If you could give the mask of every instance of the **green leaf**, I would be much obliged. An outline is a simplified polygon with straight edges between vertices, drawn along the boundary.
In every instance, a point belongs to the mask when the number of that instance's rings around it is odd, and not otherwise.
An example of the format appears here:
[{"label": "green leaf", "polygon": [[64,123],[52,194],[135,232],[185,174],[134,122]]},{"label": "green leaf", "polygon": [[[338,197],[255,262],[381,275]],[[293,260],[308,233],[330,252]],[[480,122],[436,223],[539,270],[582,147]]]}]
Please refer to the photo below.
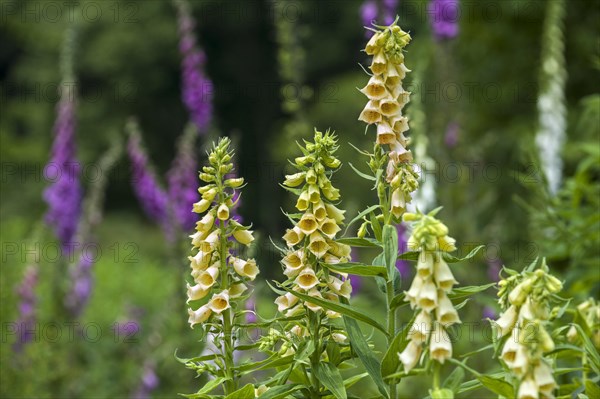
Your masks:
[{"label": "green leaf", "polygon": [[290,384],[288,385],[282,385],[271,388],[261,395],[260,394],[259,399],[283,399],[287,398],[290,394],[299,390],[303,388],[303,385],[299,384]]},{"label": "green leaf", "polygon": [[396,309],[397,307],[408,304],[408,302],[405,302],[405,294],[403,293],[401,293],[395,296],[390,304],[390,310]]},{"label": "green leaf", "polygon": [[[383,378],[385,378],[396,372],[399,366],[400,362],[398,354],[403,350],[407,343],[406,336],[410,327],[412,326],[413,321],[412,321],[406,325],[405,328],[396,335],[391,343],[382,360],[381,367],[381,373]],[[399,379],[395,381],[399,382]]]},{"label": "green leaf", "polygon": [[374,205],[369,207],[361,212],[354,218],[353,218],[351,222],[349,222],[344,233],[344,235],[345,235],[349,227],[354,223],[359,220],[366,215],[375,210],[381,207],[379,206],[381,205]]},{"label": "green leaf", "polygon": [[419,251],[408,251],[398,256],[397,259],[398,260],[417,261],[420,253]]},{"label": "green leaf", "polygon": [[465,373],[463,369],[464,368],[456,367],[451,373],[445,380],[442,385],[445,388],[449,388],[452,392],[456,393],[461,384],[465,377]]},{"label": "green leaf", "polygon": [[354,351],[376,385],[379,391],[385,398],[389,398],[386,386],[381,375],[381,367],[379,362],[369,347],[365,338],[356,321],[348,317],[344,316],[344,320],[350,343]]},{"label": "green leaf", "polygon": [[315,348],[314,341],[310,340],[306,341],[303,341],[296,352],[294,358],[296,362],[302,362],[309,358],[312,353],[313,353]]},{"label": "green leaf", "polygon": [[431,392],[431,398],[434,399],[454,399],[454,395],[452,390],[445,388],[441,389],[437,389]]},{"label": "green leaf", "polygon": [[320,383],[324,386],[338,399],[347,399],[347,396],[342,377],[338,369],[330,363],[326,362],[318,362],[314,367],[314,371]]},{"label": "green leaf", "polygon": [[597,384],[592,381],[588,380],[586,380],[585,385],[585,393],[588,395],[589,399],[600,399],[600,388]]},{"label": "green leaf", "polygon": [[347,390],[349,388],[365,377],[369,375],[370,374],[366,372],[361,374],[350,377],[348,379],[344,380],[344,385]]},{"label": "green leaf", "polygon": [[349,237],[351,238],[345,238],[337,239],[336,242],[339,243],[349,245],[355,247],[381,247],[381,244],[377,240],[370,238]]},{"label": "green leaf", "polygon": [[588,356],[591,361],[589,364],[597,375],[600,373],[600,355],[589,338],[585,333],[581,326],[577,324],[571,323],[577,329],[578,335],[583,341],[584,347]]},{"label": "green leaf", "polygon": [[183,394],[183,396],[190,398],[201,398],[214,389],[220,386],[226,381],[228,380],[228,378],[222,377],[218,377],[213,380],[208,381],[199,391],[193,394]]},{"label": "green leaf", "polygon": [[379,241],[382,241],[382,228],[381,224],[374,213],[371,213],[370,216],[371,226],[376,239]]},{"label": "green leaf", "polygon": [[378,276],[387,277],[387,271],[385,267],[381,266],[367,265],[360,263],[341,263],[337,264],[322,264],[322,266],[335,271],[361,276]]},{"label": "green leaf", "polygon": [[396,262],[398,254],[398,238],[397,231],[395,227],[390,225],[385,225],[383,228],[383,235],[384,263],[387,268],[388,272],[388,278],[393,278],[393,273],[396,268]]},{"label": "green leaf", "polygon": [[483,387],[484,386],[491,391],[499,395],[501,395],[507,398],[513,398],[515,395],[512,385],[502,379],[481,375],[476,378],[482,383]]},{"label": "green leaf", "polygon": [[250,383],[249,383],[242,388],[226,396],[225,399],[255,399],[255,394],[254,385]]},{"label": "green leaf", "polygon": [[465,257],[461,258],[456,257],[445,252],[443,253],[443,257],[446,262],[449,263],[454,263],[464,261],[473,258],[481,249],[485,247],[484,245],[480,245],[475,248],[468,253]]},{"label": "green leaf", "polygon": [[282,288],[303,300],[313,303],[326,309],[334,311],[368,324],[376,328],[387,335],[386,329],[378,322],[365,314],[348,305],[342,303],[334,302],[320,298],[314,297],[298,292],[286,287],[282,287]]},{"label": "green leaf", "polygon": [[478,286],[469,286],[456,288],[451,291],[448,295],[449,299],[453,300],[463,298],[486,290],[491,287],[496,285],[496,283],[491,283],[486,285]]},{"label": "green leaf", "polygon": [[367,180],[374,181],[376,181],[376,179],[374,176],[368,175],[360,171],[349,162],[348,161],[349,166],[361,177]]}]

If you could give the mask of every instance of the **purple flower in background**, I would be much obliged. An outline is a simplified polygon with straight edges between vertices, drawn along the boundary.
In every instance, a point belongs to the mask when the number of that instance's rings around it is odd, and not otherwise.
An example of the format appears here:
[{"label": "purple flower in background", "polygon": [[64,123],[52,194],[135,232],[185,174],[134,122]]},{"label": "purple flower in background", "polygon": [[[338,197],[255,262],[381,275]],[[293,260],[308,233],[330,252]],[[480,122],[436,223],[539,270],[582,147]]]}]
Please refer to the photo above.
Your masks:
[{"label": "purple flower in background", "polygon": [[179,48],[183,57],[182,64],[182,99],[190,114],[191,119],[197,127],[200,133],[204,133],[210,121],[212,113],[213,84],[204,74],[203,69],[205,62],[205,55],[197,46],[194,34],[195,22],[189,8],[189,4],[183,0],[178,0],[176,3],[178,10],[178,17],[180,40]]},{"label": "purple flower in background", "polygon": [[155,372],[153,364],[147,362],[144,366],[142,377],[138,389],[132,396],[133,399],[149,399],[152,392],[158,387],[159,383],[158,377]]},{"label": "purple flower in background", "polygon": [[428,5],[428,13],[430,18],[430,22],[434,36],[437,40],[450,39],[455,38],[459,32],[459,26],[458,26],[460,10],[459,9],[459,0],[431,0]]},{"label": "purple flower in background", "polygon": [[37,298],[34,291],[38,281],[38,269],[37,265],[32,265],[26,268],[23,279],[16,292],[20,300],[18,309],[19,311],[19,318],[17,322],[18,335],[17,340],[13,345],[13,350],[18,353],[23,349],[24,345],[31,341],[35,333],[34,325],[36,321],[35,314],[35,309],[37,302]]},{"label": "purple flower in background", "polygon": [[245,310],[249,311],[245,316],[246,323],[250,324],[258,322],[257,321],[257,316],[255,312],[256,304],[254,297],[251,297],[246,301],[245,306]]},{"label": "purple flower in background", "polygon": [[[137,126],[130,125],[132,130],[129,138],[128,147],[128,152],[132,165],[132,181],[135,193],[145,212],[149,217],[165,226],[167,217],[167,195],[158,183],[148,164],[147,156],[141,145],[141,138],[139,132],[136,131]],[[135,122],[130,122],[130,124],[135,124]]]},{"label": "purple flower in background", "polygon": [[498,282],[500,279],[500,272],[502,268],[503,264],[501,260],[497,258],[492,259],[488,260],[488,277],[491,281]]},{"label": "purple flower in background", "polygon": [[[403,223],[399,223],[396,228],[397,228],[398,238],[398,245],[399,253],[403,253],[407,251],[407,243],[406,228]],[[400,273],[402,277],[408,276],[410,271],[410,267],[408,262],[404,260],[397,260],[396,266]]]},{"label": "purple flower in background", "polygon": [[490,319],[494,320],[496,319],[498,315],[496,311],[493,307],[489,306],[485,306],[482,313],[483,317],[483,319]]},{"label": "purple flower in background", "polygon": [[[378,6],[378,2],[375,0],[367,0],[360,6],[360,15],[363,26],[370,27],[374,22],[386,25],[393,23],[397,12],[398,0],[382,0],[382,9],[380,10]],[[373,32],[366,30],[365,33],[367,37],[372,37]]]},{"label": "purple flower in background", "polygon": [[84,252],[80,255],[79,262],[70,270],[71,289],[65,299],[65,305],[73,317],[76,318],[80,316],[88,301],[92,291],[92,283],[93,285],[91,270],[95,260]]},{"label": "purple flower in background", "polygon": [[448,125],[445,132],[444,139],[445,145],[449,148],[453,148],[458,144],[459,138],[459,131],[460,127],[458,123],[454,121],[453,121],[448,124]]},{"label": "purple flower in background", "polygon": [[[362,280],[361,276],[354,275],[350,274],[349,277],[351,281],[351,285],[354,293],[358,293],[360,291],[362,284]],[[352,247],[351,250],[350,261],[354,261],[358,258],[357,249],[358,248]]]},{"label": "purple flower in background", "polygon": [[[197,183],[198,167],[194,149],[193,140],[185,140],[193,137],[186,131],[179,144],[178,152],[167,175],[169,204],[174,217],[183,232],[191,230],[194,227],[197,220],[197,214],[192,212],[193,205],[198,199]],[[195,129],[191,131],[195,137],[196,133]]]},{"label": "purple flower in background", "polygon": [[80,173],[80,166],[76,158],[75,133],[75,92],[66,91],[64,86],[57,107],[57,115],[54,126],[54,132],[55,136],[50,159],[44,170],[45,179],[52,183],[42,194],[49,207],[46,215],[46,221],[52,228],[57,237],[61,242],[64,250],[67,254],[71,253],[73,246],[66,244],[72,241],[76,232],[81,211],[82,191],[79,179]]}]

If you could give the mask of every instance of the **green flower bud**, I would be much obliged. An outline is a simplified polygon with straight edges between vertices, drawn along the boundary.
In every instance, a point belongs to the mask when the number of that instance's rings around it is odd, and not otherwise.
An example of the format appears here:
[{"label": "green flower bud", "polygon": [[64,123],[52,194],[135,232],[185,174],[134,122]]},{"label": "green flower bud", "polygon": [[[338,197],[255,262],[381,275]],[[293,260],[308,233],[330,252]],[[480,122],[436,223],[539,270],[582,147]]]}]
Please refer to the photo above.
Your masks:
[{"label": "green flower bud", "polygon": [[317,175],[314,169],[310,169],[306,174],[306,183],[308,183],[310,185],[315,185],[317,182]]},{"label": "green flower bud", "polygon": [[433,391],[430,391],[431,398],[434,399],[454,399],[454,395],[452,390],[445,388],[441,389],[437,389]]},{"label": "green flower bud", "polygon": [[357,233],[357,237],[362,238],[364,238],[366,235],[367,231],[367,227],[369,223],[370,222],[364,221],[359,228]]},{"label": "green flower bud", "polygon": [[242,178],[234,178],[230,179],[227,179],[225,182],[225,186],[228,187],[234,188],[238,188],[244,184],[244,179]]},{"label": "green flower bud", "polygon": [[224,164],[220,166],[219,171],[222,175],[229,173],[233,168],[233,165],[231,164]]},{"label": "green flower bud", "polygon": [[215,177],[213,175],[206,173],[201,173],[200,172],[199,177],[202,181],[209,183],[207,182],[213,182],[215,181]]}]

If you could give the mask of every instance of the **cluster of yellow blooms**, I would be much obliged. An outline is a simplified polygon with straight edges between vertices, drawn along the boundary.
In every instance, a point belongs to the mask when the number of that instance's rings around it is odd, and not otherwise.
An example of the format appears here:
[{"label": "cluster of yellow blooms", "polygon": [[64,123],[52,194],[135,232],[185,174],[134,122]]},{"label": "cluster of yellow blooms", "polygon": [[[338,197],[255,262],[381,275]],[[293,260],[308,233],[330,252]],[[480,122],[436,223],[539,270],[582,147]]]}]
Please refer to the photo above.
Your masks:
[{"label": "cluster of yellow blooms", "polygon": [[447,235],[448,231],[447,227],[431,215],[405,213],[403,217],[404,221],[414,221],[412,233],[407,244],[409,249],[419,251],[416,275],[409,289],[405,294],[405,300],[410,303],[411,308],[417,309],[418,313],[408,336],[410,340],[404,351],[399,354],[400,360],[403,364],[405,372],[409,372],[420,360],[424,345],[428,345],[430,358],[442,363],[452,356],[452,343],[446,331],[447,327],[460,321],[457,311],[447,295],[457,283],[448,265],[443,258],[443,253],[456,250],[455,240]]},{"label": "cluster of yellow blooms", "polygon": [[544,324],[550,317],[551,313],[548,298],[562,289],[562,283],[555,277],[549,274],[544,264],[542,268],[532,272],[525,272],[525,277],[519,274],[514,275],[499,282],[500,288],[499,293],[500,303],[504,310],[498,320],[494,323],[499,337],[508,336],[502,349],[501,358],[509,368],[520,381],[517,399],[523,399],[554,398],[553,391],[557,386],[552,373],[552,368],[544,357],[544,353],[554,350],[555,345],[550,335],[546,330]]},{"label": "cluster of yellow blooms", "polygon": [[373,57],[370,68],[373,74],[364,88],[360,90],[369,100],[358,119],[368,124],[376,124],[377,128],[376,144],[389,146],[386,180],[390,185],[392,190],[390,210],[394,216],[398,218],[405,212],[406,206],[411,200],[411,193],[418,188],[418,176],[412,167],[412,154],[407,148],[409,141],[403,134],[409,129],[408,120],[402,113],[403,107],[408,103],[410,93],[404,90],[401,82],[409,71],[404,64],[403,48],[410,42],[411,36],[394,23],[381,31],[377,31],[366,45],[365,52]]},{"label": "cluster of yellow blooms", "polygon": [[243,282],[255,279],[259,271],[254,259],[244,260],[230,254],[229,248],[232,244],[230,237],[241,244],[248,245],[253,241],[252,231],[230,218],[230,210],[234,205],[232,200],[235,189],[240,188],[244,182],[243,178],[225,178],[233,169],[229,148],[230,140],[223,137],[209,155],[209,166],[204,166],[199,178],[207,184],[199,188],[202,199],[194,204],[193,212],[206,214],[196,224],[196,232],[191,236],[194,255],[189,257],[192,276],[195,284],[187,287],[188,303],[202,300],[210,294],[210,299],[196,310],[188,308],[190,326],[206,322],[213,315],[221,315],[231,307],[230,300],[241,297],[248,287]]},{"label": "cluster of yellow blooms", "polygon": [[[293,288],[311,296],[335,301],[339,300],[339,296],[349,298],[352,290],[350,280],[344,275],[334,273],[320,266],[321,263],[332,264],[348,262],[350,255],[350,246],[334,242],[336,234],[341,230],[340,226],[344,219],[344,212],[331,203],[340,199],[339,191],[333,187],[328,175],[340,166],[340,161],[332,155],[337,149],[336,137],[330,132],[323,133],[315,131],[315,143],[306,142],[304,147],[300,146],[305,156],[295,158],[295,166],[300,172],[287,176],[284,185],[299,195],[296,205],[297,209],[302,212],[292,229],[288,229],[284,236],[288,249],[282,261],[284,272]],[[291,316],[304,311],[304,307],[315,313],[324,310],[319,306],[309,302],[303,302],[290,292],[277,298],[275,302],[279,310]],[[330,319],[340,317],[339,313],[327,309],[326,314]]]}]

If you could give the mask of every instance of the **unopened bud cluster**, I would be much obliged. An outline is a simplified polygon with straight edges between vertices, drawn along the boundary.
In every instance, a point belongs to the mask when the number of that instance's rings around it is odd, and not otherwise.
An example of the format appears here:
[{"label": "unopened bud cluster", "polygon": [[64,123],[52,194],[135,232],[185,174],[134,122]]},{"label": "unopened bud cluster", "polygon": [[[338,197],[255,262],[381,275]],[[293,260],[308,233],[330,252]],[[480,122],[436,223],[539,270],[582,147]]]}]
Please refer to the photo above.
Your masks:
[{"label": "unopened bud cluster", "polygon": [[452,343],[446,329],[453,324],[461,322],[457,311],[448,296],[454,285],[458,283],[443,257],[443,252],[450,252],[455,250],[455,240],[447,235],[448,231],[447,227],[432,215],[405,213],[403,219],[407,221],[413,221],[413,230],[408,242],[408,248],[419,252],[416,275],[408,291],[405,292],[405,299],[417,313],[413,326],[408,336],[410,340],[403,352],[399,354],[400,360],[403,364],[405,372],[409,372],[419,361],[423,352],[423,347],[428,345],[430,358],[441,363],[452,357]]},{"label": "unopened bud cluster", "polygon": [[[330,178],[332,171],[340,167],[340,161],[333,155],[337,149],[337,140],[333,133],[315,131],[314,143],[305,142],[305,146],[299,146],[304,155],[295,159],[294,166],[298,169],[297,173],[287,176],[284,185],[299,196],[295,206],[301,213],[296,217],[290,216],[296,220],[293,228],[286,231],[284,238],[288,248],[282,261],[284,272],[288,279],[285,283],[294,290],[316,297],[339,302],[339,296],[349,298],[352,290],[350,281],[345,275],[333,273],[320,264],[334,264],[347,262],[350,257],[350,246],[334,242],[344,218],[344,211],[337,208],[332,202],[340,199],[339,190],[333,187]],[[277,298],[275,302],[279,310],[289,316],[296,315],[307,310],[321,315],[325,309],[313,303],[301,301],[290,292]],[[325,316],[329,318],[339,318],[340,314],[326,309]]]},{"label": "unopened bud cluster", "polygon": [[409,100],[410,93],[404,90],[401,82],[409,71],[404,64],[403,48],[410,42],[411,36],[394,23],[382,30],[377,30],[365,47],[365,52],[373,57],[370,69],[373,74],[365,87],[359,90],[368,97],[368,102],[358,118],[368,124],[375,124],[377,128],[376,144],[380,146],[388,146],[386,171],[385,176],[392,190],[390,210],[394,216],[398,218],[405,212],[406,204],[411,201],[411,193],[418,188],[418,177],[412,165],[412,154],[407,148],[409,141],[403,134],[409,129],[407,117],[403,115],[402,110]]},{"label": "unopened bud cluster", "polygon": [[550,303],[551,297],[562,289],[562,283],[555,277],[548,273],[548,269],[544,260],[540,269],[531,272],[527,271],[520,274],[511,271],[512,276],[499,282],[500,289],[498,294],[504,311],[494,323],[499,338],[507,336],[502,349],[501,358],[511,371],[519,380],[518,399],[533,398],[553,398],[553,391],[557,386],[552,373],[552,368],[544,357],[545,353],[552,351],[555,347],[553,339],[545,327],[551,316],[551,310]]},{"label": "unopened bud cluster", "polygon": [[[594,298],[590,298],[577,306],[577,311],[579,315],[583,320],[581,321],[586,324],[591,334],[591,339],[597,350],[600,350],[600,304]],[[580,338],[577,329],[572,325],[568,332],[567,337],[571,343],[580,343]]]},{"label": "unopened bud cluster", "polygon": [[187,289],[188,303],[201,304],[195,311],[191,306],[188,310],[190,326],[207,322],[213,317],[221,317],[223,313],[231,307],[231,301],[241,298],[242,294],[247,290],[246,281],[255,279],[259,271],[254,259],[245,260],[230,254],[229,247],[232,243],[231,238],[243,245],[249,245],[254,239],[249,229],[230,218],[230,210],[235,205],[232,200],[236,190],[243,185],[243,178],[225,178],[233,170],[232,154],[229,150],[230,140],[223,137],[209,154],[209,166],[204,166],[199,176],[206,184],[199,188],[202,199],[193,205],[193,212],[205,215],[196,224],[196,231],[191,237],[193,255],[189,257],[194,285],[189,284]]}]

